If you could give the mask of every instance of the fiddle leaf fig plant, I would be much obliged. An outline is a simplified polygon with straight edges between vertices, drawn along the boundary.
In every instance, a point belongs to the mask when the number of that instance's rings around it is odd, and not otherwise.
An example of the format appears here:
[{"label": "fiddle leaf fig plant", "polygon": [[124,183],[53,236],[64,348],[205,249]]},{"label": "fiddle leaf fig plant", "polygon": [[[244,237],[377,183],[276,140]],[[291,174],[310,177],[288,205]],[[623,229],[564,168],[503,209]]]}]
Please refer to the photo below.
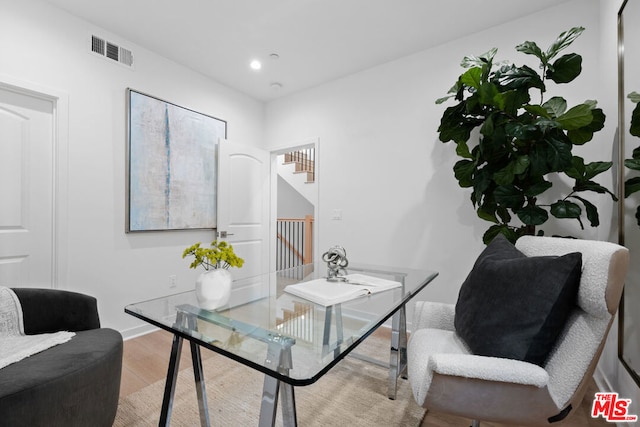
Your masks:
[{"label": "fiddle leaf fig plant", "polygon": [[[629,131],[632,136],[640,137],[640,94],[634,91],[627,96],[636,105],[632,113]],[[636,176],[625,180],[624,189],[625,198],[627,198],[634,193],[640,191],[640,177]],[[637,171],[640,171],[640,146],[632,150],[632,158],[628,159],[625,159],[624,163],[626,168]],[[640,227],[640,206],[637,206],[635,215],[637,223]]]},{"label": "fiddle leaf fig plant", "polygon": [[[612,162],[587,162],[572,152],[573,146],[586,144],[604,126],[605,115],[592,99],[571,107],[562,96],[546,97],[549,83],[564,84],[572,82],[582,72],[582,57],[574,53],[557,56],[585,30],[581,26],[563,32],[544,52],[535,42],[527,41],[515,47],[517,51],[536,57],[539,61],[539,72],[526,65],[502,64],[493,63],[498,49],[492,49],[482,55],[465,57],[460,65],[467,70],[459,77],[447,96],[436,101],[438,105],[452,99],[457,103],[444,111],[438,131],[440,140],[445,143],[451,141],[455,142],[457,155],[462,158],[454,166],[454,174],[461,188],[472,188],[471,201],[480,218],[493,223],[484,234],[483,241],[488,244],[497,234],[504,234],[512,243],[525,234],[545,234],[539,228],[552,216],[559,219],[575,219],[584,228],[583,215],[593,228],[599,225],[598,209],[582,194],[586,192],[607,193],[616,201],[616,196],[603,186],[594,181],[595,177],[611,168]],[[554,201],[547,201],[553,184],[549,177],[554,174],[562,174],[574,181],[571,190]],[[472,139],[472,132],[477,129],[478,133]]]}]

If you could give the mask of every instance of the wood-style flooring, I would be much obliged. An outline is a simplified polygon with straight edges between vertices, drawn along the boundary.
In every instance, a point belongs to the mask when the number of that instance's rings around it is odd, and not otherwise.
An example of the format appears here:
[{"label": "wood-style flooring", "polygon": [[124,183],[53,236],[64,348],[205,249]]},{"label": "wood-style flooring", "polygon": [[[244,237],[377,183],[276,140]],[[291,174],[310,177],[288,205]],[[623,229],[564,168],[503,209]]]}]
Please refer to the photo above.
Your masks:
[{"label": "wood-style flooring", "polygon": [[[157,331],[125,341],[124,350],[122,379],[120,392],[122,397],[126,396],[139,390],[166,377],[172,340],[172,335],[164,331]],[[598,388],[593,381],[581,405],[567,421],[561,424],[564,427],[603,427],[612,425],[601,418],[595,419],[591,418],[590,414],[593,397]],[[470,425],[470,420],[453,416],[428,412],[424,419],[421,427],[464,427]],[[191,366],[189,345],[183,345],[183,349],[180,368],[184,369]],[[500,424],[482,422],[481,427],[507,427]],[[214,352],[206,351],[201,351],[203,359],[214,356]],[[375,334],[389,334],[388,329],[380,328]]]}]

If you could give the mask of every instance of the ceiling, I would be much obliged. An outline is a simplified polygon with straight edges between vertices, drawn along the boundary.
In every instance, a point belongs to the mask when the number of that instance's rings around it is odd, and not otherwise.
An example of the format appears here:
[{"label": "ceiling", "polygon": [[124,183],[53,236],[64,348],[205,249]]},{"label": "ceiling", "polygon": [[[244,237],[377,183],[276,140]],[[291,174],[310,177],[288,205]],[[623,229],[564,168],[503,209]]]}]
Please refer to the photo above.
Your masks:
[{"label": "ceiling", "polygon": [[[125,41],[134,43],[184,65],[217,81],[259,100],[267,101],[321,84],[443,43],[561,3],[556,0],[337,0],[45,0],[114,34]],[[248,67],[253,58],[263,62],[262,70],[254,71]],[[270,57],[275,53],[278,59]]]}]

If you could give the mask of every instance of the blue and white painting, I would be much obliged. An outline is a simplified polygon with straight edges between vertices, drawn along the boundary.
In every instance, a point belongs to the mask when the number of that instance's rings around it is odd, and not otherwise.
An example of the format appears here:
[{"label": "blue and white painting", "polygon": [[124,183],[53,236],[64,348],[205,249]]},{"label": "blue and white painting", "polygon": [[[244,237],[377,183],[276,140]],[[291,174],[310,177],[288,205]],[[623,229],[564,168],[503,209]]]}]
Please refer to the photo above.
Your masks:
[{"label": "blue and white painting", "polygon": [[141,231],[216,228],[217,145],[219,138],[226,138],[226,122],[129,89],[129,218],[128,231]]}]

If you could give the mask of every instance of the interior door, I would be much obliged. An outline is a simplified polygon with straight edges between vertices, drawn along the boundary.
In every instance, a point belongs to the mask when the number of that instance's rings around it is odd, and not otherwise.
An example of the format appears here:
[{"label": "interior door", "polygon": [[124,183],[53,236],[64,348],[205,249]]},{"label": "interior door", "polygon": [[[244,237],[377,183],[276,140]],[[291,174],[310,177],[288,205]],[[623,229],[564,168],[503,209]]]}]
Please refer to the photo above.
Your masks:
[{"label": "interior door", "polygon": [[53,219],[54,157],[53,118],[54,102],[0,87],[0,285],[27,287],[53,287]]},{"label": "interior door", "polygon": [[264,294],[265,290],[260,283],[256,282],[236,280],[256,276],[270,271],[270,238],[270,153],[255,147],[222,140],[219,144],[218,171],[217,220],[218,239],[225,240],[232,244],[235,251],[245,262],[241,269],[233,269],[232,273],[236,282],[232,291],[233,298],[236,302],[254,299]]}]

